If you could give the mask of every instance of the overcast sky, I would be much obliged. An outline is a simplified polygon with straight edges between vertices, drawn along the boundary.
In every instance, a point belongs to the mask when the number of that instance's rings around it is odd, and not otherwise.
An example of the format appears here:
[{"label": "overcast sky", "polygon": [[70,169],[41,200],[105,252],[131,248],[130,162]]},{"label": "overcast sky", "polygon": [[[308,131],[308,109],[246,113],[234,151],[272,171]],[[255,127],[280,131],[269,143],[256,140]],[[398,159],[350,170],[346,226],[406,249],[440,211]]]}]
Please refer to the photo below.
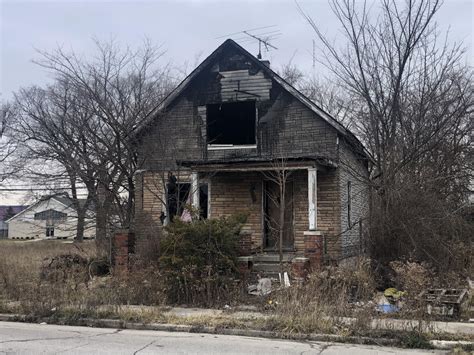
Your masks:
[{"label": "overcast sky", "polygon": [[[202,60],[227,37],[216,38],[240,31],[265,26],[276,25],[276,27],[253,32],[258,33],[279,29],[282,35],[272,42],[278,49],[263,54],[277,67],[293,58],[293,62],[306,70],[312,71],[312,41],[314,34],[308,24],[302,19],[293,0],[213,1],[86,1],[41,1],[1,0],[1,70],[0,75],[2,98],[8,100],[12,92],[23,86],[45,83],[47,74],[30,61],[36,57],[35,49],[50,50],[59,45],[87,54],[91,52],[93,37],[106,40],[113,37],[123,44],[138,44],[145,36],[165,48],[167,59],[179,66],[187,61],[190,70],[198,58]],[[446,0],[437,18],[443,29],[451,28],[451,38],[456,41],[463,40],[468,47],[472,58],[473,36],[473,0]],[[315,20],[320,27],[331,36],[336,36],[338,29],[327,0],[301,1],[300,4]],[[245,42],[244,46],[253,54],[257,53],[257,43]],[[322,69],[315,66],[316,75]],[[236,39],[242,35],[229,36]]]},{"label": "overcast sky", "polygon": [[[271,42],[279,49],[264,53],[264,58],[270,60],[272,67],[277,68],[293,58],[293,63],[308,72],[312,72],[312,41],[315,36],[312,30],[299,13],[294,0],[210,1],[201,0],[187,1],[87,1],[72,1],[68,0],[42,1],[1,0],[0,21],[1,28],[0,67],[1,101],[10,99],[13,92],[24,86],[47,83],[48,74],[30,61],[36,57],[35,48],[49,51],[60,45],[86,55],[91,54],[93,46],[92,38],[107,40],[113,37],[122,44],[137,45],[146,37],[166,50],[165,60],[180,66],[187,62],[189,71],[209,54],[231,34],[248,29],[276,25],[253,33],[261,33],[277,30],[281,31],[281,36]],[[443,30],[450,29],[452,41],[463,41],[469,51],[467,58],[473,64],[474,0],[446,0],[436,19]],[[333,37],[338,35],[338,25],[330,10],[327,0],[299,0],[300,4],[324,32]],[[258,43],[248,42],[241,44],[252,53],[257,54]],[[0,204],[19,200],[14,196],[8,198],[0,193]],[[313,71],[316,75],[324,70],[317,64]],[[233,35],[228,37],[236,39],[243,35]]]}]

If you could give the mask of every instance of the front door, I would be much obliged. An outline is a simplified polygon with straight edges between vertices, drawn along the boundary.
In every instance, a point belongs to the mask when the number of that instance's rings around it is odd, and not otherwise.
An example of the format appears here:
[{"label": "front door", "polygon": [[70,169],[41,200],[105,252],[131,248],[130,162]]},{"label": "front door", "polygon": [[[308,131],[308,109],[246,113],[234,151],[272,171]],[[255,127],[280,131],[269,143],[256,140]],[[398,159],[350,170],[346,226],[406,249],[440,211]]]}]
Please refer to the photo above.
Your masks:
[{"label": "front door", "polygon": [[293,225],[293,182],[289,181],[286,185],[285,192],[284,206],[282,206],[281,200],[281,194],[279,185],[275,182],[271,181],[265,181],[264,185],[264,228],[265,232],[264,241],[264,246],[266,250],[273,251],[278,251],[279,247],[280,225],[282,224],[280,221],[280,208],[284,208],[283,237],[283,249],[287,251],[294,250]]}]

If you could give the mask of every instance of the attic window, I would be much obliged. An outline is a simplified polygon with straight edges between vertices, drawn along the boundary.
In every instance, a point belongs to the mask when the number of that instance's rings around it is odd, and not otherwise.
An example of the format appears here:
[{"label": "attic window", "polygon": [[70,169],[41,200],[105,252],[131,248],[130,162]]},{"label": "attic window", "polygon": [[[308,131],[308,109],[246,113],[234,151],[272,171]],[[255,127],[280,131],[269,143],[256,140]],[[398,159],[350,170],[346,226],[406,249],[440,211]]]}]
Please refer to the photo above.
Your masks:
[{"label": "attic window", "polygon": [[254,146],[256,143],[255,129],[256,123],[256,110],[255,101],[246,101],[242,102],[238,102],[215,104],[207,104],[207,132],[208,144],[212,146]]}]

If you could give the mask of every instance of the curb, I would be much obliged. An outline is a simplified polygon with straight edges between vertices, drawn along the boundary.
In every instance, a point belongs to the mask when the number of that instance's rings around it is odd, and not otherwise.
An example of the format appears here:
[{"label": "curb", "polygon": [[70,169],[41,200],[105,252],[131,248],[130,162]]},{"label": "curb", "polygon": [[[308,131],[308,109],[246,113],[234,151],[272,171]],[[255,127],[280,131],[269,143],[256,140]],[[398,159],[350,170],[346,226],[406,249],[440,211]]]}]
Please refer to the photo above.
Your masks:
[{"label": "curb", "polygon": [[[34,321],[23,315],[7,314],[0,314],[0,321],[20,322],[33,323],[44,322],[48,324],[75,326],[84,326],[102,328],[160,331],[173,332],[180,332],[224,335],[241,336],[291,340],[346,343],[397,347],[400,343],[397,339],[345,336],[330,334],[319,334],[315,333],[305,334],[288,334],[272,331],[232,328],[220,328],[205,326],[201,326],[177,324],[153,323],[146,324],[135,322],[130,322],[114,319],[103,319],[81,318],[66,324],[59,319],[55,319],[47,317],[35,319]],[[454,341],[432,340],[428,343],[435,349],[444,350],[449,350],[459,346],[474,346],[474,342],[464,341]]]}]

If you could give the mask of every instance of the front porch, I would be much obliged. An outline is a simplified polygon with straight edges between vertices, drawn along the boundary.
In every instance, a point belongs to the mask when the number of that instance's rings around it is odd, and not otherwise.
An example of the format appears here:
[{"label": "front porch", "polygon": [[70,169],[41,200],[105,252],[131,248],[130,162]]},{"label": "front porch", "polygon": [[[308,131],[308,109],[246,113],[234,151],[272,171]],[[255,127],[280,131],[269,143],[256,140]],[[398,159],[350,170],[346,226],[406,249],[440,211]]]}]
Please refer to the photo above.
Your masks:
[{"label": "front porch", "polygon": [[[282,236],[282,248],[287,258],[292,259],[307,257],[313,266],[320,266],[323,257],[337,257],[339,242],[336,236],[340,227],[340,207],[338,201],[338,187],[336,169],[331,166],[324,166],[312,161],[285,162],[287,163],[279,167],[271,163],[207,164],[190,164],[191,200],[194,209],[202,208],[203,199],[199,194],[201,181],[205,181],[207,185],[208,197],[206,209],[209,218],[227,216],[237,213],[248,213],[248,219],[242,230],[242,253],[254,266],[261,256],[271,258],[278,254],[280,249],[279,241]],[[285,191],[284,222],[281,235],[278,214],[280,208],[278,204],[280,196],[271,193],[275,191],[275,185],[270,176],[277,169],[285,169],[289,173]]]}]

